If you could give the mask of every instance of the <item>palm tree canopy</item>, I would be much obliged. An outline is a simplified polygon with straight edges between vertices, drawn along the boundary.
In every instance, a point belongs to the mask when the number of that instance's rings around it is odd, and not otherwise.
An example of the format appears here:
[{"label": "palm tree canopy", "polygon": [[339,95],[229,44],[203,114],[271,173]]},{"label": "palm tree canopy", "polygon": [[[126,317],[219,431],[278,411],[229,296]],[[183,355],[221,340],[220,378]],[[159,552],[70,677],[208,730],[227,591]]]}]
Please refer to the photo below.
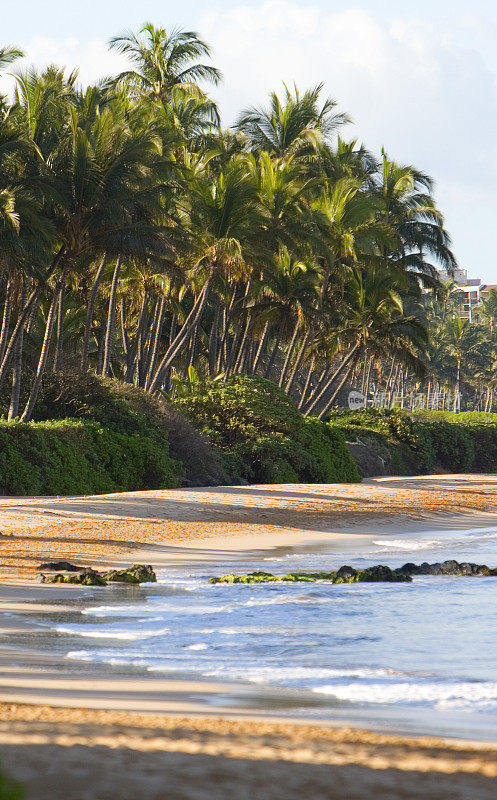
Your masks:
[{"label": "palm tree canopy", "polygon": [[129,32],[111,39],[109,44],[111,48],[128,57],[135,68],[120,74],[116,80],[120,83],[124,83],[151,97],[166,101],[170,99],[174,87],[180,86],[193,92],[198,97],[202,95],[198,88],[199,80],[217,84],[221,78],[220,70],[210,65],[196,62],[196,59],[210,55],[210,48],[195,32],[174,28],[169,30],[146,23],[138,33]]}]

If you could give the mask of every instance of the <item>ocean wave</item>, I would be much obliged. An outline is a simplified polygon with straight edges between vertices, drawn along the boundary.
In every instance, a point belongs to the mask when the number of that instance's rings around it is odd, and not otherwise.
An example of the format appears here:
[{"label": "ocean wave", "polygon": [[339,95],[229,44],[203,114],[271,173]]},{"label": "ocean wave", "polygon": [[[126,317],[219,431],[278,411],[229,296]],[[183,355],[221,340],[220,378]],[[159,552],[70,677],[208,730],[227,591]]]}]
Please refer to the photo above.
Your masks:
[{"label": "ocean wave", "polygon": [[417,705],[430,706],[440,709],[493,710],[497,708],[497,682],[429,682],[423,683],[394,682],[390,683],[359,683],[316,686],[311,690],[315,693],[327,695],[342,701],[347,701],[353,703],[391,705]]},{"label": "ocean wave", "polygon": [[[296,686],[306,688],[311,680],[340,679],[346,678],[353,679],[387,678],[397,674],[393,670],[378,668],[343,668],[309,667],[259,666],[253,667],[248,664],[224,664],[204,670],[203,675],[210,678],[238,679],[242,678],[252,683],[260,684]],[[160,671],[160,668],[153,667],[152,671]]]},{"label": "ocean wave", "polygon": [[373,544],[379,546],[387,548],[393,548],[412,551],[430,549],[442,544],[444,543],[440,540],[389,539],[373,540]]},{"label": "ocean wave", "polygon": [[75,650],[67,652],[66,658],[70,660],[75,660],[94,663],[100,663],[112,665],[127,666],[136,666],[147,667],[149,662],[138,653],[132,656],[130,653],[120,653],[116,655],[116,651]]},{"label": "ocean wave", "polygon": [[74,636],[79,636],[83,638],[127,640],[132,641],[142,640],[146,639],[170,634],[170,628],[149,629],[129,630],[113,629],[103,628],[93,629],[89,626],[60,626],[56,628],[57,633],[62,633]]}]

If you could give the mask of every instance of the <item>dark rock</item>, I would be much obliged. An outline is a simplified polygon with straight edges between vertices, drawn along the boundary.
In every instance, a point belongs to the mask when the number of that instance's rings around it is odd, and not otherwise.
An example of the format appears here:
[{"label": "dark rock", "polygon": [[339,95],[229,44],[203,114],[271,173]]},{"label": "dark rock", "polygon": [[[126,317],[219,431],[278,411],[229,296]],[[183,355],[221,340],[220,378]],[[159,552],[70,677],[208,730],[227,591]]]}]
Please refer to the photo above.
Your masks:
[{"label": "dark rock", "polygon": [[447,560],[444,562],[438,562],[431,564],[424,562],[420,565],[408,563],[393,571],[397,574],[414,575],[429,575],[438,576],[442,575],[455,576],[477,576],[497,574],[487,566],[467,562],[459,563],[454,560]]},{"label": "dark rock", "polygon": [[412,580],[411,576],[403,573],[395,573],[390,567],[383,565],[378,565],[358,571],[356,579],[359,582],[408,582]]},{"label": "dark rock", "polygon": [[50,570],[72,572],[79,572],[84,570],[84,567],[75,565],[67,561],[58,561],[54,562],[49,562],[43,563],[36,569],[40,570]]},{"label": "dark rock", "polygon": [[348,565],[344,565],[337,571],[336,575],[335,582],[346,581],[355,578],[357,574],[357,570]]}]

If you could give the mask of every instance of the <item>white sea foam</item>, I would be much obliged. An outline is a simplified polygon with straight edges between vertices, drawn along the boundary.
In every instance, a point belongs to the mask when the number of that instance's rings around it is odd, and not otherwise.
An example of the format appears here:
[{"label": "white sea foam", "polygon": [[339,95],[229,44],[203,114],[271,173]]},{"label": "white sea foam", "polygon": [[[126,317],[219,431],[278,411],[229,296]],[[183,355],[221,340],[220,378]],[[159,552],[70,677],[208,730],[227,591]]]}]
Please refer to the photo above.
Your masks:
[{"label": "white sea foam", "polygon": [[429,540],[397,539],[380,539],[373,541],[373,544],[382,547],[399,549],[403,550],[414,551],[434,548],[442,543],[440,540]]},{"label": "white sea foam", "polygon": [[318,686],[313,688],[314,693],[332,696],[339,700],[354,703],[379,704],[426,705],[438,708],[453,708],[477,710],[493,709],[497,708],[497,682],[427,682],[417,683],[399,682],[389,683],[353,683]]},{"label": "white sea foam", "polygon": [[84,638],[105,639],[112,639],[128,641],[137,641],[155,637],[160,637],[165,636],[170,633],[170,628],[148,629],[141,628],[137,630],[129,629],[112,629],[101,627],[93,629],[91,626],[60,626],[55,629],[59,633],[63,633],[74,636],[79,636]]},{"label": "white sea foam", "polygon": [[128,653],[116,655],[114,652],[110,653],[106,651],[98,652],[91,650],[77,650],[68,652],[66,657],[71,660],[75,660],[96,663],[102,663],[112,665],[125,665],[146,667],[148,662],[143,658],[138,655],[132,656]]}]

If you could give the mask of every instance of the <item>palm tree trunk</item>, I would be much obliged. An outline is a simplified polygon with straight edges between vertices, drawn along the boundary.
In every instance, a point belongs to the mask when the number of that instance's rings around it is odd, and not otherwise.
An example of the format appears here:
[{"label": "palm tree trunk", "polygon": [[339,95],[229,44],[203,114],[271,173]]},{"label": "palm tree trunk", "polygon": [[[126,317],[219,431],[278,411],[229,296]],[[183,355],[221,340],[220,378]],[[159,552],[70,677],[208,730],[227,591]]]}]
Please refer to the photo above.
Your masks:
[{"label": "palm tree trunk", "polygon": [[62,356],[63,340],[64,309],[65,289],[65,280],[61,287],[58,301],[57,312],[57,324],[56,337],[55,354],[53,368],[54,372],[57,372],[60,366],[60,361]]},{"label": "palm tree trunk", "polygon": [[141,389],[144,386],[146,370],[145,360],[145,346],[146,336],[145,332],[148,316],[149,290],[145,289],[141,306],[136,335],[136,383]]},{"label": "palm tree trunk", "polygon": [[310,330],[305,335],[302,342],[296,359],[292,370],[288,380],[284,388],[286,393],[289,394],[295,380],[298,371],[301,365],[305,352],[308,343],[310,338]]},{"label": "palm tree trunk", "polygon": [[269,379],[276,358],[280,343],[281,339],[281,330],[279,330],[276,339],[273,349],[264,373],[264,378]]},{"label": "palm tree trunk", "polygon": [[[194,331],[190,339],[190,353],[188,363],[188,367],[193,367],[195,359],[197,343],[198,333],[198,325]],[[188,376],[188,370],[187,373]]]},{"label": "palm tree trunk", "polygon": [[319,419],[323,419],[326,414],[331,410],[333,403],[335,399],[351,374],[355,367],[355,363],[345,371],[341,380],[335,390],[330,397],[327,402],[325,406],[321,412],[318,416]]},{"label": "palm tree trunk", "polygon": [[3,311],[1,331],[0,332],[0,362],[4,356],[7,343],[12,308],[14,289],[14,279],[12,275],[9,275],[6,287],[6,291]]},{"label": "palm tree trunk", "polygon": [[269,334],[270,327],[269,322],[266,322],[256,353],[251,369],[251,374],[255,375],[257,371],[260,361],[266,342],[267,338]]},{"label": "palm tree trunk", "polygon": [[11,335],[2,360],[0,366],[0,387],[2,386],[8,374],[11,360],[17,340],[24,328],[26,322],[47,281],[52,276],[63,259],[65,255],[65,248],[61,247],[54,257],[50,266],[43,277],[37,284],[30,294],[24,307],[20,312],[17,322]]},{"label": "palm tree trunk", "polygon": [[[250,315],[248,315],[242,330],[242,325],[238,324],[236,328],[235,336],[232,344],[230,354],[226,366],[224,380],[226,381],[232,371],[236,371],[240,363],[241,357],[243,353],[246,340],[247,340],[250,322]],[[242,311],[246,310],[247,299],[251,290],[252,284],[252,274],[247,282],[243,300]]]},{"label": "palm tree trunk", "polygon": [[148,390],[152,376],[154,371],[158,353],[158,349],[161,338],[164,318],[165,299],[164,295],[161,295],[159,302],[157,317],[149,349],[149,361],[145,383],[145,389]]},{"label": "palm tree trunk", "polygon": [[[164,391],[168,394],[170,394],[171,386],[171,381],[172,367],[171,365],[166,368],[165,374],[162,380],[162,387]],[[178,323],[177,316],[173,314],[171,319],[169,335],[169,346],[174,342],[177,333]],[[150,383],[153,376],[153,372],[150,378]]]},{"label": "palm tree trunk", "polygon": [[374,356],[371,356],[368,367],[366,378],[365,388],[363,393],[364,393],[366,400],[366,407],[367,405],[367,400],[369,393],[370,382],[372,366],[374,361]]},{"label": "palm tree trunk", "polygon": [[306,379],[298,405],[299,411],[304,404],[305,404],[312,376],[314,370],[315,360],[314,354],[311,358],[307,374]]},{"label": "palm tree trunk", "polygon": [[126,302],[125,298],[123,298],[120,305],[120,320],[121,336],[124,354],[126,359],[126,363],[128,363],[128,357],[130,349],[130,341],[128,333],[126,327]]},{"label": "palm tree trunk", "polygon": [[206,282],[199,296],[195,302],[191,311],[173,342],[169,347],[161,361],[150,384],[149,391],[154,392],[160,388],[167,370],[183,346],[187,344],[200,322],[207,302],[210,286],[212,282],[212,274]]},{"label": "palm tree trunk", "polygon": [[[330,387],[337,378],[349,364],[352,359],[354,359],[353,368],[355,368],[357,361],[356,355],[359,349],[359,344],[355,344],[349,352],[345,359],[341,363],[338,368],[326,382],[325,385],[317,395],[312,400],[311,404],[306,406],[303,412],[306,416],[310,415],[317,407],[320,401]],[[347,376],[351,373],[348,369]]]},{"label": "palm tree trunk", "polygon": [[105,378],[109,373],[112,349],[112,344],[115,325],[117,289],[121,264],[120,258],[118,258],[114,269],[109,300],[107,321],[102,371],[101,373]]},{"label": "palm tree trunk", "polygon": [[37,367],[36,373],[28,400],[20,419],[21,423],[30,421],[37,399],[46,367],[55,319],[56,310],[63,284],[65,280],[65,270],[55,287],[45,327],[45,331]]},{"label": "palm tree trunk", "polygon": [[456,412],[457,410],[457,401],[460,388],[461,359],[457,357],[457,370],[455,387],[454,396],[453,407],[453,411]]},{"label": "palm tree trunk", "polygon": [[296,343],[300,327],[300,319],[298,319],[294,329],[291,341],[289,345],[285,360],[283,365],[278,385],[281,389],[284,383],[291,359]]},{"label": "palm tree trunk", "polygon": [[[21,388],[22,366],[23,347],[24,327],[17,341],[13,357],[13,363],[12,382],[11,395],[8,416],[9,421],[16,419],[19,415],[20,393]],[[22,291],[20,302],[20,308],[22,309],[26,302],[28,293],[27,279]]]},{"label": "palm tree trunk", "polygon": [[96,274],[88,301],[85,322],[83,341],[83,346],[80,369],[82,373],[87,372],[88,368],[91,333],[95,308],[99,288],[107,262],[107,255],[104,254]]},{"label": "palm tree trunk", "polygon": [[224,368],[226,369],[228,362],[228,338],[233,309],[235,304],[238,291],[238,284],[235,283],[228,308],[225,308],[223,315],[223,330],[219,350],[218,362],[215,371],[220,372],[224,361]]},{"label": "palm tree trunk", "polygon": [[217,296],[214,310],[213,321],[211,327],[209,338],[208,356],[209,374],[211,377],[215,375],[218,356],[217,352],[218,332],[221,307],[221,300],[219,296]]}]

